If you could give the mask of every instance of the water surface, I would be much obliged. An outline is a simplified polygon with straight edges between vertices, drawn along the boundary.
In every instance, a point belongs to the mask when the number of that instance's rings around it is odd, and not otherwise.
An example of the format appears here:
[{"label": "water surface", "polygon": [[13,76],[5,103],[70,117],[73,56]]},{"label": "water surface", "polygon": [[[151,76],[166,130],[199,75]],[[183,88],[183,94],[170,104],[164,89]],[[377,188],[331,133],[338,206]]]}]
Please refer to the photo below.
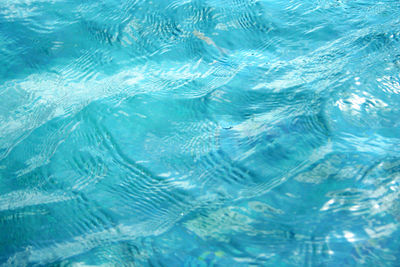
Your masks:
[{"label": "water surface", "polygon": [[400,258],[400,2],[392,0],[280,0],[258,1],[228,0],[201,1],[129,0],[2,0],[0,5],[0,264],[7,266],[341,266],[399,266]]}]

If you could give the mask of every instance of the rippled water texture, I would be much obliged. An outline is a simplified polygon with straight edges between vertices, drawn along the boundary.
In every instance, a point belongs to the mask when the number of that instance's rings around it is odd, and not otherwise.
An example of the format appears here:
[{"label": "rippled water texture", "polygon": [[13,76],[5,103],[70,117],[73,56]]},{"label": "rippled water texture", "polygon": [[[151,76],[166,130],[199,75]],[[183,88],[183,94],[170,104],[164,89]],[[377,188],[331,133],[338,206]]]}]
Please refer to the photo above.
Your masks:
[{"label": "rippled water texture", "polygon": [[139,0],[0,0],[0,265],[9,266],[43,265],[64,266],[399,266],[400,260],[400,2],[396,0],[282,0],[257,1],[229,0],[190,1]]}]

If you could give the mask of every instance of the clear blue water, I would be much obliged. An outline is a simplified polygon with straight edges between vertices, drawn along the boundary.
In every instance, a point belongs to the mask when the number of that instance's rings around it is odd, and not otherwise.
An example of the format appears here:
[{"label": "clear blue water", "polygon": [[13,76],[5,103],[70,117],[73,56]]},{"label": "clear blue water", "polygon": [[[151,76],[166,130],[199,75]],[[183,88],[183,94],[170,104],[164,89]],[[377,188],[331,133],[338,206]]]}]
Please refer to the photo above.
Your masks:
[{"label": "clear blue water", "polygon": [[396,0],[278,0],[260,1],[224,0],[203,1],[127,0],[0,0],[0,266],[379,266],[400,266],[400,2]]}]

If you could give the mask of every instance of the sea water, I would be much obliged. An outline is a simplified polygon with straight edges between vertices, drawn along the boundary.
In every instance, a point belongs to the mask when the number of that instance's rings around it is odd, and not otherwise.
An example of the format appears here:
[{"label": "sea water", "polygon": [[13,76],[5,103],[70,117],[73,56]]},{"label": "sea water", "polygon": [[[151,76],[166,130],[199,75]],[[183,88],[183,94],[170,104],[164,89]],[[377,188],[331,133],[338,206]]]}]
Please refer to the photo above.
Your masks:
[{"label": "sea water", "polygon": [[6,266],[400,266],[400,2],[393,0],[229,0],[180,1],[151,0],[0,0],[0,264]]}]

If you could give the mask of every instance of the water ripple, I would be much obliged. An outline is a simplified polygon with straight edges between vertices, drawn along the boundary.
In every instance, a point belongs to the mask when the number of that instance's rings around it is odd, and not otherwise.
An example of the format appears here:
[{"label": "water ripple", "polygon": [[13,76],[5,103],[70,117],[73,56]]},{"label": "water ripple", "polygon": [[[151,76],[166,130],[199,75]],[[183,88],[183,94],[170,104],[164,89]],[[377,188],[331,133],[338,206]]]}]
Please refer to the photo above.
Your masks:
[{"label": "water ripple", "polygon": [[61,266],[327,266],[397,266],[399,261],[400,111],[400,51],[399,2],[392,0],[245,1],[239,0],[181,1],[105,0],[101,1],[27,0],[3,0],[0,9],[0,243],[0,266],[54,265]]}]

